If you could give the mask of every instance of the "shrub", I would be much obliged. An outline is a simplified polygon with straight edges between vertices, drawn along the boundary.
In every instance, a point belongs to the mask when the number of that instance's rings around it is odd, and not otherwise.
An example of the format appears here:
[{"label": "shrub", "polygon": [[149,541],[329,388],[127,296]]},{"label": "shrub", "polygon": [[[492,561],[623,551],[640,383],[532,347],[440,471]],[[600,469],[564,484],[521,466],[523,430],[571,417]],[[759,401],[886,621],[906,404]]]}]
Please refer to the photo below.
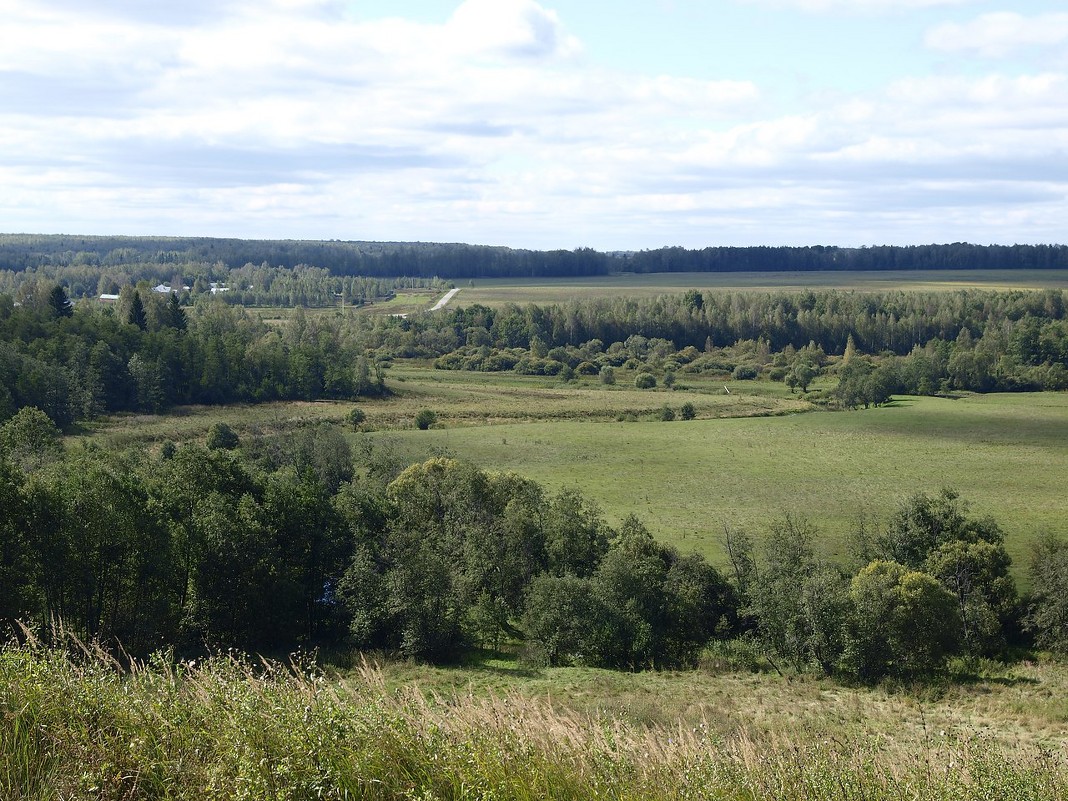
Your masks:
[{"label": "shrub", "polygon": [[353,430],[359,430],[366,419],[366,415],[363,410],[358,407],[356,407],[351,410],[347,416],[347,419]]},{"label": "shrub", "polygon": [[613,367],[609,366],[604,366],[600,368],[599,374],[601,382],[606,385],[615,385],[615,372]]},{"label": "shrub", "polygon": [[225,422],[217,422],[211,426],[206,445],[209,449],[216,450],[222,449],[227,450],[233,450],[239,445],[239,437]]},{"label": "shrub", "polygon": [[690,402],[685,402],[680,409],[680,415],[683,420],[690,420],[694,419],[696,414],[694,405]]},{"label": "shrub", "polygon": [[732,370],[732,378],[735,380],[751,380],[757,378],[759,371],[757,367],[747,364],[739,364]]},{"label": "shrub", "polygon": [[437,421],[436,413],[432,410],[428,409],[422,409],[416,414],[415,423],[419,430],[426,430],[432,427]]},{"label": "shrub", "polygon": [[637,389],[651,389],[655,387],[657,383],[655,376],[649,373],[639,373],[635,379],[634,384]]},{"label": "shrub", "polygon": [[674,421],[676,417],[675,411],[669,407],[665,405],[659,412],[660,421],[669,422]]}]

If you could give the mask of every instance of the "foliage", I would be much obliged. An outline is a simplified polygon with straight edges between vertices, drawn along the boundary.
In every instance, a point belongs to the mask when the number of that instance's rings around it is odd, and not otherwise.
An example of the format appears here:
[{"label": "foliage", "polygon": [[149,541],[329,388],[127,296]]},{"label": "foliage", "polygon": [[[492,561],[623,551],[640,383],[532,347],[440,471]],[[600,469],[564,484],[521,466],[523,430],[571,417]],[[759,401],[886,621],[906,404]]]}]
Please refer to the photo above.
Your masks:
[{"label": "foliage", "polygon": [[635,388],[640,389],[654,389],[657,383],[655,376],[650,373],[640,373],[635,377],[634,384]]},{"label": "foliage", "polygon": [[427,409],[422,409],[416,414],[415,421],[416,427],[421,430],[426,430],[432,427],[437,421],[437,415],[433,410]]},{"label": "foliage", "polygon": [[57,458],[62,452],[61,433],[50,418],[42,410],[28,406],[21,409],[0,427],[0,453],[6,453],[7,457],[27,470],[33,470]]},{"label": "foliage", "polygon": [[945,488],[935,497],[920,492],[902,503],[883,532],[875,540],[870,553],[877,558],[893,560],[913,569],[921,569],[939,580],[955,599],[965,644],[975,653],[996,654],[1005,647],[1004,631],[1013,624],[1017,612],[1015,587],[1009,575],[1011,561],[1005,549],[1004,533],[998,524],[990,518],[976,519],[967,517],[968,508],[954,491]]},{"label": "foliage", "polygon": [[956,649],[961,631],[961,623],[954,597],[932,577],[894,562],[875,561],[860,571],[851,582],[849,594],[853,609],[845,658],[847,669],[866,681],[889,676],[901,678],[915,678],[927,676],[943,668],[947,657]]},{"label": "foliage", "polygon": [[807,664],[811,656],[809,642],[812,631],[802,596],[806,581],[819,567],[812,546],[817,531],[809,522],[787,515],[773,526],[765,543],[763,560],[758,568],[749,550],[752,546],[744,539],[736,540],[734,545],[736,570],[749,602],[748,612],[757,622],[757,634],[767,651],[799,668]]},{"label": "foliage", "polygon": [[239,437],[225,422],[218,422],[213,424],[208,434],[207,443],[207,447],[212,450],[232,450],[239,445]]},{"label": "foliage", "polygon": [[1034,544],[1029,572],[1032,587],[1029,607],[1025,622],[1027,629],[1033,632],[1038,646],[1061,653],[1068,653],[1068,544],[1062,539],[1047,535]]},{"label": "foliage", "polygon": [[347,421],[354,431],[359,431],[366,420],[366,414],[360,407],[353,407],[349,412],[347,416]]}]

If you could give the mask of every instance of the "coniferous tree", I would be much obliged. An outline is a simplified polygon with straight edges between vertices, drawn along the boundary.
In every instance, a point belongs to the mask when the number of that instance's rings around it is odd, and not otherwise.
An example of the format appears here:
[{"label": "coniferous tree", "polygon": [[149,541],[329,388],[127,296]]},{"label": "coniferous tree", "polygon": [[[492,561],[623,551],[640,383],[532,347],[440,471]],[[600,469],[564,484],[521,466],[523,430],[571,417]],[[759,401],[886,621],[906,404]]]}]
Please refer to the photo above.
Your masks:
[{"label": "coniferous tree", "polygon": [[73,313],[72,305],[64,289],[61,285],[56,285],[51,291],[48,298],[48,305],[55,317],[71,317]]},{"label": "coniferous tree", "polygon": [[134,325],[143,331],[147,329],[147,317],[145,309],[139,293],[135,291],[132,296],[131,303],[127,317],[127,323]]}]

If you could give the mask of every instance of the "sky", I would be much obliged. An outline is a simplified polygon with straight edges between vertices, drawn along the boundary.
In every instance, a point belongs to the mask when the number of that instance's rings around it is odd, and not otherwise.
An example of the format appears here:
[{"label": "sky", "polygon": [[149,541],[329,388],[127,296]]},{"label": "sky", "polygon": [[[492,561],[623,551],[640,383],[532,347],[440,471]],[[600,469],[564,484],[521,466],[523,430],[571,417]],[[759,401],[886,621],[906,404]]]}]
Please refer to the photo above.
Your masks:
[{"label": "sky", "polygon": [[1060,0],[352,0],[0,0],[0,232],[459,242],[543,249],[633,250],[666,246],[987,243],[1068,243],[1068,4]]}]

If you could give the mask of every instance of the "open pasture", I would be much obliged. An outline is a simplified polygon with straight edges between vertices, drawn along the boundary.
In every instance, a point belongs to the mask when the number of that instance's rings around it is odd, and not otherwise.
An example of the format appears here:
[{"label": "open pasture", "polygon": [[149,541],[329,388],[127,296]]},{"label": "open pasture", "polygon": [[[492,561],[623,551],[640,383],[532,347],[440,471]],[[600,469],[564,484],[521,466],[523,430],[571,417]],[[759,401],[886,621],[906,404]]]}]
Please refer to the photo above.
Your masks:
[{"label": "open pasture", "polygon": [[[552,487],[576,487],[601,505],[611,523],[635,512],[657,536],[686,550],[697,550],[723,565],[722,538],[724,526],[749,530],[757,537],[786,512],[806,517],[821,529],[821,550],[835,559],[849,558],[848,536],[861,515],[879,523],[909,494],[948,487],[958,489],[977,515],[991,515],[1004,527],[1018,576],[1028,559],[1029,543],[1043,531],[1068,536],[1068,496],[1062,491],[1068,478],[1068,394],[975,395],[958,400],[907,397],[884,409],[666,422],[549,421],[508,423],[490,426],[444,426],[428,431],[385,431],[365,435],[414,460],[442,451],[469,460],[487,469],[515,471]],[[659,404],[681,405],[681,393],[657,393]]]},{"label": "open pasture", "polygon": [[561,303],[573,298],[647,297],[682,292],[692,288],[706,290],[799,291],[807,289],[833,289],[865,291],[915,290],[920,291],[952,291],[964,289],[1013,290],[1068,289],[1068,272],[1057,270],[982,270],[966,271],[941,270],[935,271],[850,271],[681,273],[622,274],[565,278],[475,279],[472,286],[458,281],[461,290],[454,301],[460,305],[480,304],[492,306],[508,303]]}]

